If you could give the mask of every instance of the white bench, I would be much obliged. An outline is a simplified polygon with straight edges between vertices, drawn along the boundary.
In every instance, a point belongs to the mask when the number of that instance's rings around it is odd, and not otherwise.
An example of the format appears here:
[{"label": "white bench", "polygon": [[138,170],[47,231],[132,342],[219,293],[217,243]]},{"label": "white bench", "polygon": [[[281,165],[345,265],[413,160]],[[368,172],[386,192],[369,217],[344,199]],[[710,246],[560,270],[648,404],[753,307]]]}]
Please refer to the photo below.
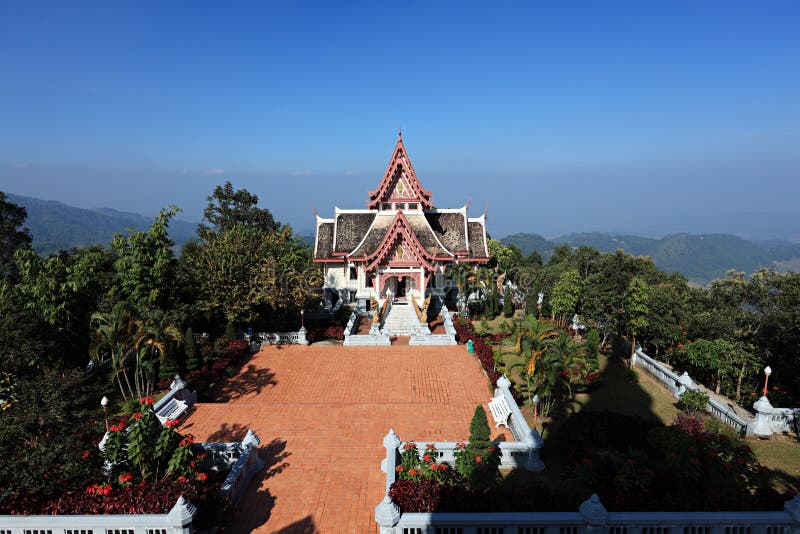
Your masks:
[{"label": "white bench", "polygon": [[507,422],[508,418],[511,413],[511,410],[504,396],[498,396],[500,397],[495,397],[490,400],[488,405],[491,413],[496,423],[495,428],[499,427],[501,424],[506,426],[508,429],[508,424]]},{"label": "white bench", "polygon": [[189,406],[186,401],[172,399],[159,409],[156,413],[156,415],[163,427],[167,420],[174,419],[178,419],[182,414],[188,410]]}]

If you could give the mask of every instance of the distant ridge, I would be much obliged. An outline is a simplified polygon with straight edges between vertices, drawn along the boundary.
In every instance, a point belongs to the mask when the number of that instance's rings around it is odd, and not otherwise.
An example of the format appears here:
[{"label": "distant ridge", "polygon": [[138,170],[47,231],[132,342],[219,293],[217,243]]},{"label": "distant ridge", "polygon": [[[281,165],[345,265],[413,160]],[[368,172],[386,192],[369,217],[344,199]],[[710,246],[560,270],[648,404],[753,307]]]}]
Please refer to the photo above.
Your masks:
[{"label": "distant ridge", "polygon": [[565,245],[576,248],[582,245],[589,246],[605,252],[613,252],[619,249],[636,256],[649,256],[660,269],[669,272],[680,272],[693,282],[704,285],[721,276],[729,269],[750,273],[761,267],[770,267],[780,270],[796,270],[800,264],[800,244],[777,240],[762,242],[754,242],[729,234],[704,234],[698,235],[683,233],[671,235],[656,239],[631,235],[615,235],[597,232],[568,234],[549,240],[537,234],[521,233],[510,235],[500,239],[502,243],[515,245],[526,255],[535,250],[548,259],[556,246]]},{"label": "distant ridge", "polygon": [[[56,201],[38,199],[7,193],[7,199],[11,202],[25,207],[27,211],[26,226],[32,234],[34,248],[39,255],[48,255],[63,250],[97,244],[108,245],[116,232],[125,232],[130,226],[143,231],[153,224],[153,219],[134,213],[124,212],[109,208],[84,209],[75,207]],[[169,226],[169,235],[179,246],[195,237],[197,223],[173,219]]]}]

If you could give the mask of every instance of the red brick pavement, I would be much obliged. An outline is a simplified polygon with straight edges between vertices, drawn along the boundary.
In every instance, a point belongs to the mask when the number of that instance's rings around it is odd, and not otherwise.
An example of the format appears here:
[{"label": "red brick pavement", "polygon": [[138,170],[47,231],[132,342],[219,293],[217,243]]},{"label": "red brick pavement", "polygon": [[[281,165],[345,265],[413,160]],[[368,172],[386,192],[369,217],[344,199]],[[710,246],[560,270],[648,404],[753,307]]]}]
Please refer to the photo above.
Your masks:
[{"label": "red brick pavement", "polygon": [[[461,347],[384,347],[290,346],[270,347],[259,352],[223,390],[217,403],[198,403],[181,430],[195,435],[198,441],[237,441],[251,427],[261,439],[260,454],[267,464],[266,474],[257,476],[237,509],[233,532],[285,533],[296,532],[337,532],[350,533],[377,532],[373,510],[384,494],[385,478],[379,467],[385,455],[381,440],[392,427],[402,440],[458,441],[467,439],[469,424],[477,403],[486,406],[491,394],[487,379],[478,362]],[[506,440],[513,439],[508,431],[500,430]]]}]

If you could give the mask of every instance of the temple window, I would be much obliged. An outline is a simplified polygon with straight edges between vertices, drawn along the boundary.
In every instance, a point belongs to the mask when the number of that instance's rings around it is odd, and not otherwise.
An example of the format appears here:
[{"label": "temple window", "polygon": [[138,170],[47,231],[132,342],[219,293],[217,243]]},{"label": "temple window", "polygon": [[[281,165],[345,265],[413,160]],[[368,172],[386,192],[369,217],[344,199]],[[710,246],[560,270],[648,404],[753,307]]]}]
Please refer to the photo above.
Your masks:
[{"label": "temple window", "polygon": [[357,270],[356,267],[350,267],[349,274],[349,279],[352,280],[357,280],[358,278]]},{"label": "temple window", "polygon": [[410,203],[407,205],[409,210],[414,210],[418,209],[418,204],[416,203]]}]

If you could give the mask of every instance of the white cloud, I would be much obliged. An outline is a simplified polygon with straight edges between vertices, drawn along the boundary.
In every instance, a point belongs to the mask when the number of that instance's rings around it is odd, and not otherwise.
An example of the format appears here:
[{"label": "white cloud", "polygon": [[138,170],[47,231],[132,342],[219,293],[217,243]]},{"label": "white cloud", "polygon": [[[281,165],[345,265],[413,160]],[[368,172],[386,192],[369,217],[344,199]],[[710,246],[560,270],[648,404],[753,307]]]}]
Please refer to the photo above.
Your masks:
[{"label": "white cloud", "polygon": [[313,172],[307,169],[302,169],[300,170],[295,170],[290,172],[290,176],[297,177],[303,177],[312,176]]},{"label": "white cloud", "polygon": [[32,165],[28,162],[20,162],[14,164],[15,168],[20,169],[25,169],[30,167]]},{"label": "white cloud", "polygon": [[221,168],[213,168],[205,171],[205,174],[214,175],[224,175],[225,173],[225,169]]}]

